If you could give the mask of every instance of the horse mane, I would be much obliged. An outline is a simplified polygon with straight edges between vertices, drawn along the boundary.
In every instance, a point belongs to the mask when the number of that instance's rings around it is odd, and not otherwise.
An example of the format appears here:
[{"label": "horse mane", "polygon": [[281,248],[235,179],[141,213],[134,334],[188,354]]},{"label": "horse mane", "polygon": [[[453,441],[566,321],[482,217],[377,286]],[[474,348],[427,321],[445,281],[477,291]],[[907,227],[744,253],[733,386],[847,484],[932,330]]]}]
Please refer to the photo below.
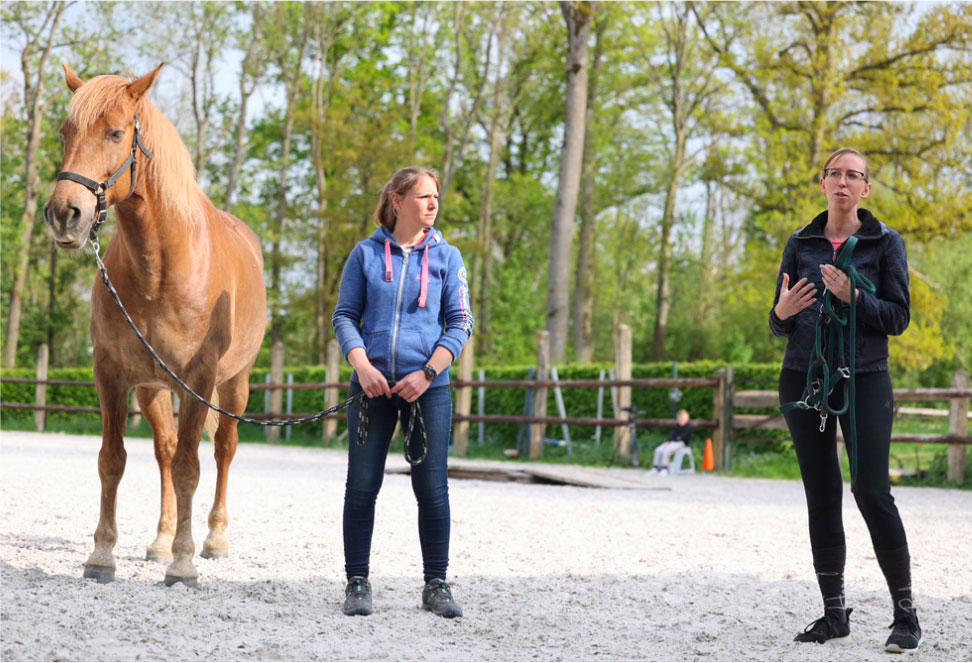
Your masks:
[{"label": "horse mane", "polygon": [[[137,154],[138,170],[143,172],[147,184],[156,194],[163,213],[170,218],[181,218],[191,225],[197,217],[204,195],[196,179],[195,169],[189,152],[172,122],[154,106],[146,93],[137,103],[136,110],[139,120],[142,141],[155,158],[148,159],[140,150]],[[126,88],[132,81],[119,76],[106,75],[93,78],[77,89],[70,104],[68,117],[80,131],[84,131],[102,116],[118,107],[125,98]]]}]

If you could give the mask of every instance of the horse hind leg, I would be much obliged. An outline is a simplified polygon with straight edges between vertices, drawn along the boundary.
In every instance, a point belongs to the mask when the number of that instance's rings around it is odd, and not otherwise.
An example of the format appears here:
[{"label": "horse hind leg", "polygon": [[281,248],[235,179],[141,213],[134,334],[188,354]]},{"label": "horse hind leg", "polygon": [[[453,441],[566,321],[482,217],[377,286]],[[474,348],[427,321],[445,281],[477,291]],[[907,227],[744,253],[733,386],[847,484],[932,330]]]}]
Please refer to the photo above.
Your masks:
[{"label": "horse hind leg", "polygon": [[[229,469],[236,452],[238,441],[238,421],[225,415],[219,415],[217,428],[214,437],[214,450],[217,467],[217,479],[214,501],[208,518],[209,534],[203,545],[202,556],[206,558],[222,558],[227,556],[229,551],[229,542],[225,534],[228,523],[228,515],[226,507]],[[249,390],[248,380],[249,370],[242,372],[221,385],[216,389],[221,407],[231,412],[240,414],[245,411]]]},{"label": "horse hind leg", "polygon": [[103,431],[102,445],[98,458],[98,466],[101,488],[99,523],[94,534],[95,548],[85,563],[83,577],[95,579],[99,584],[114,581],[116,565],[112,552],[118,537],[116,521],[117,490],[124,472],[127,458],[123,438],[128,410],[128,388],[115,383],[112,369],[106,369],[102,363],[95,362],[95,379],[101,404]]},{"label": "horse hind leg", "polygon": [[146,560],[167,563],[173,560],[171,548],[176,528],[176,501],[172,477],[172,459],[177,446],[177,436],[173,418],[172,397],[170,391],[158,388],[138,387],[135,392],[141,411],[152,429],[154,441],[154,450],[159,469],[161,488],[161,506],[156,538],[146,549]]}]

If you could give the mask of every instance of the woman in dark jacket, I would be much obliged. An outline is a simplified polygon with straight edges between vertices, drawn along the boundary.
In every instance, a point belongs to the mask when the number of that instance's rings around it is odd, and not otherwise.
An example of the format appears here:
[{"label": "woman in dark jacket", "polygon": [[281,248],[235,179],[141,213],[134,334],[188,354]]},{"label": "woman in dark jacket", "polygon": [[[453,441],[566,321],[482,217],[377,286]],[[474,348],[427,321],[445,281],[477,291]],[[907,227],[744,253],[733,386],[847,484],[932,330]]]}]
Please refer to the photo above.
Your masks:
[{"label": "woman in dark jacket", "polygon": [[[888,470],[893,410],[892,387],[888,371],[888,335],[900,335],[910,322],[907,256],[902,238],[859,205],[871,192],[870,174],[865,158],[857,151],[846,147],[832,154],[824,165],[819,187],[828,200],[828,209],[788,239],[780,267],[770,325],[774,334],[788,339],[779,384],[780,403],[798,405],[784,413],[799,462],[807,500],[813,561],[824,604],[824,614],[795,638],[796,642],[821,642],[848,638],[850,609],[845,606],[843,578],[846,550],[841,508],[843,486],[836,445],[836,418],[827,411],[840,412],[841,428],[850,439],[852,491],[869,530],[875,553],[892,595],[894,619],[885,649],[892,652],[916,650],[922,637],[911,595],[910,559],[905,532],[891,493]],[[852,320],[849,307],[854,303],[855,327],[844,330],[842,348],[834,348],[832,357],[845,364],[843,376],[818,409],[805,407],[813,391],[807,384],[821,307],[816,296],[829,290],[834,307],[829,325]],[[847,248],[853,251],[845,270],[836,266],[843,246],[853,237]],[[839,366],[820,366],[819,360],[814,367],[834,375]],[[851,274],[862,276],[853,292]],[[854,398],[854,405],[843,412],[846,398]],[[855,382],[846,390],[845,380]],[[853,374],[847,361],[853,359]]]}]

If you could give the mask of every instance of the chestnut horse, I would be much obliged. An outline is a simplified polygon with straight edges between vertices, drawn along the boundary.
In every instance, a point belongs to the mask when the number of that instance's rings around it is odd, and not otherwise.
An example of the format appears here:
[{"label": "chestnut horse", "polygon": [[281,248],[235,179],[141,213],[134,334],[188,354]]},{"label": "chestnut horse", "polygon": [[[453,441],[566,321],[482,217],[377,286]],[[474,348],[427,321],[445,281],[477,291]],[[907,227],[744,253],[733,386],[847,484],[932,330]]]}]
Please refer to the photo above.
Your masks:
[{"label": "chestnut horse", "polygon": [[[262,253],[257,236],[240,220],[216,208],[198,186],[189,152],[172,124],[146,96],[163,65],[133,82],[117,76],[99,76],[85,83],[65,65],[66,86],[75,94],[60,130],[64,143],[63,169],[44,214],[56,245],[67,250],[83,248],[102,208],[116,206],[117,229],[105,252],[103,264],[132,320],[166,364],[198,394],[215,397],[226,411],[242,414],[248,399],[249,376],[266,330],[266,304]],[[97,463],[102,486],[99,523],[94,535],[95,548],[85,564],[84,576],[106,583],[114,579],[113,548],[117,540],[116,497],[127,459],[123,440],[130,390],[134,387],[141,412],[151,426],[161,478],[161,510],[156,539],[147,549],[147,559],[169,562],[164,582],[194,585],[198,575],[192,561],[195,548],[191,532],[192,500],[200,476],[198,448],[208,409],[183,391],[155,362],[136,337],[103,284],[97,278],[91,294],[91,328],[94,376],[101,404],[103,439]],[[202,551],[203,557],[222,557],[228,553],[226,500],[228,471],[238,443],[237,421],[221,414],[213,440],[218,471],[215,499],[208,520],[210,530]],[[174,425],[171,393],[175,389],[181,398],[178,431]]]}]

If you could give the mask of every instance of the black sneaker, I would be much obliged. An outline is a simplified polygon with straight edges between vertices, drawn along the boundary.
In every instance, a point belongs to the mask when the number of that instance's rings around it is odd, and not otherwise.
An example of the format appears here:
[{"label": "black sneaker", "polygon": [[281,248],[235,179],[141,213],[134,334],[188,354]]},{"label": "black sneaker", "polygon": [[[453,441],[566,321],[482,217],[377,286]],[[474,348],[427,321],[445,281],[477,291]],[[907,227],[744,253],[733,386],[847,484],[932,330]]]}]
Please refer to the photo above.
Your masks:
[{"label": "black sneaker", "polygon": [[453,599],[448,583],[441,579],[436,578],[428,582],[423,589],[422,603],[425,610],[429,610],[434,614],[447,618],[462,617],[462,611],[460,607]]},{"label": "black sneaker", "polygon": [[820,644],[828,641],[841,642],[848,640],[850,636],[849,618],[853,608],[848,608],[843,622],[835,613],[825,612],[824,616],[807,626],[804,631],[794,638],[794,642],[814,642]]},{"label": "black sneaker", "polygon": [[915,613],[906,613],[896,617],[890,627],[893,631],[885,643],[885,651],[895,653],[901,653],[913,651],[917,649],[922,639],[922,632]]},{"label": "black sneaker", "polygon": [[350,616],[359,615],[369,615],[373,612],[372,591],[370,583],[367,578],[357,576],[349,579],[345,592],[346,596],[343,607],[343,613]]}]

